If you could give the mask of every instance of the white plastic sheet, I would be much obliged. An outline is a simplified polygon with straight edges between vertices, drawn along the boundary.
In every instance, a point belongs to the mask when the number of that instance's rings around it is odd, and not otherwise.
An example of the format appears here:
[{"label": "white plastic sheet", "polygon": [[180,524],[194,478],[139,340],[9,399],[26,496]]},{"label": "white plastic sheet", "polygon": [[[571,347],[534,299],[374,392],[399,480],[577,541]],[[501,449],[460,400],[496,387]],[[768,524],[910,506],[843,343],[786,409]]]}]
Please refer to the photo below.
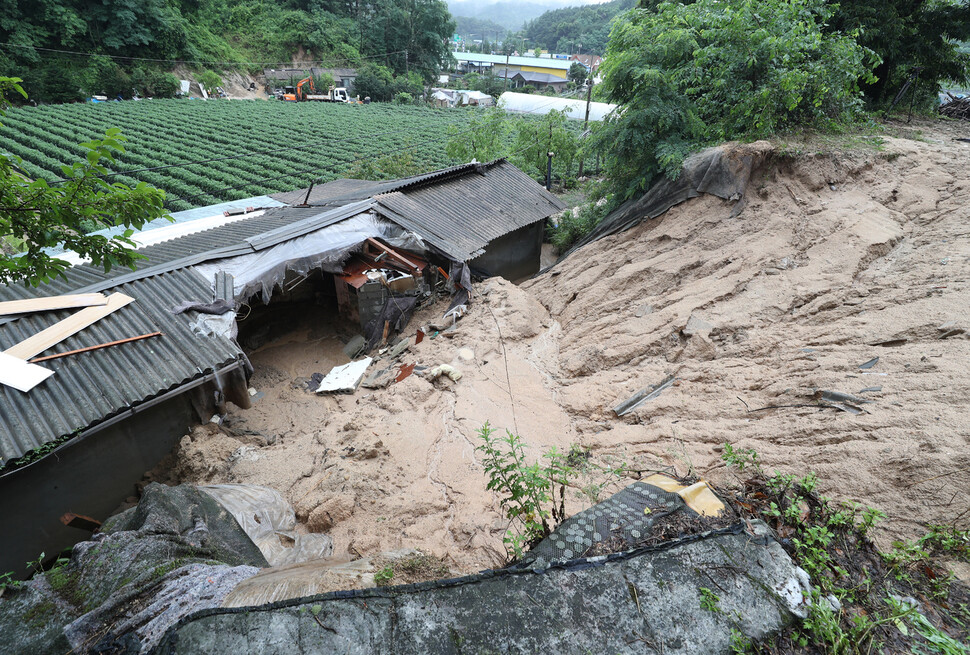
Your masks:
[{"label": "white plastic sheet", "polygon": [[333,367],[317,388],[315,393],[350,392],[355,391],[371,363],[373,359],[369,357],[343,365]]},{"label": "white plastic sheet", "polygon": [[218,484],[198,487],[214,498],[230,513],[260,550],[271,567],[329,557],[333,554],[333,541],[327,534],[300,534],[295,531],[296,525],[295,512],[288,502],[275,490],[257,485],[235,484]]},{"label": "white plastic sheet", "polygon": [[224,272],[231,274],[234,280],[234,295],[237,301],[243,301],[257,293],[261,293],[264,302],[269,302],[274,287],[282,282],[288,272],[304,275],[317,268],[330,273],[339,273],[349,256],[358,249],[367,238],[379,237],[393,246],[413,250],[424,251],[424,244],[420,239],[397,225],[380,219],[370,211],[252,254],[198,264],[195,269],[207,279],[214,279],[215,273]]}]

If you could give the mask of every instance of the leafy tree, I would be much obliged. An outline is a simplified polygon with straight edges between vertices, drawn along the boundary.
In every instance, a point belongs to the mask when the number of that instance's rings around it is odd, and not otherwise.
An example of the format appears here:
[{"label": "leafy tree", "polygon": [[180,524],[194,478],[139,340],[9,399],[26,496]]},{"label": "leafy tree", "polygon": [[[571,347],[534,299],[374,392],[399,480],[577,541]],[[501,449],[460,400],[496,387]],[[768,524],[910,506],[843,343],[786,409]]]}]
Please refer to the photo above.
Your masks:
[{"label": "leafy tree", "polygon": [[874,106],[884,105],[891,101],[914,70],[920,68],[920,85],[926,96],[935,96],[941,84],[950,81],[960,84],[970,83],[970,54],[961,51],[959,41],[970,39],[970,3],[965,0],[841,0],[835,7],[829,23],[829,30],[856,34],[860,44],[876,52],[882,60],[874,70],[875,80],[862,79],[864,93]]},{"label": "leafy tree", "polygon": [[589,75],[588,69],[581,63],[577,61],[571,65],[567,73],[567,78],[576,84],[580,84],[584,82]]},{"label": "leafy tree", "polygon": [[415,160],[414,153],[414,145],[409,142],[397,152],[392,152],[377,158],[359,156],[345,172],[344,177],[351,179],[374,180],[382,180],[403,178],[420,174],[422,170],[420,163]]},{"label": "leafy tree", "polygon": [[475,109],[470,121],[462,128],[454,126],[449,127],[450,139],[446,148],[448,156],[464,164],[474,159],[479,162],[488,162],[504,156],[508,153],[508,138],[511,128],[505,111],[499,108],[490,108],[485,110]]},{"label": "leafy tree", "polygon": [[355,92],[363,98],[368,97],[375,101],[387,101],[391,99],[393,91],[393,73],[387,68],[378,64],[368,63],[358,69],[358,73],[354,83]]},{"label": "leafy tree", "polygon": [[823,125],[855,116],[862,104],[858,80],[872,81],[871,70],[879,58],[845,34],[822,30],[833,10],[821,0],[698,0],[690,5],[663,3],[655,10],[633,9],[616,22],[601,72],[604,76],[603,91],[609,100],[626,106],[593,135],[595,143],[606,156],[606,168],[618,200],[624,200],[645,189],[660,172],[676,177],[685,156],[696,147],[731,139],[763,137],[791,125]]},{"label": "leafy tree", "polygon": [[513,161],[519,168],[537,179],[545,179],[548,161],[547,152],[553,152],[553,178],[558,179],[566,186],[572,183],[575,169],[577,165],[576,159],[579,149],[579,142],[576,132],[567,128],[567,112],[552,110],[539,120],[520,120],[516,127],[516,138],[513,148],[514,153]]},{"label": "leafy tree", "polygon": [[[132,266],[142,256],[125,246],[134,246],[130,235],[149,221],[165,215],[163,205],[164,193],[141,182],[134,188],[108,181],[102,176],[109,172],[103,162],[114,163],[114,153],[123,152],[124,137],[115,129],[106,131],[105,138],[80,144],[86,151],[86,160],[62,167],[65,183],[52,185],[43,179],[30,181],[19,169],[20,158],[0,152],[0,238],[5,244],[5,253],[12,247],[21,254],[0,254],[0,283],[20,282],[36,286],[53,278],[70,266],[66,261],[48,255],[43,249],[61,244],[107,271],[114,266]],[[18,78],[0,78],[0,116],[6,105],[6,99],[12,92],[26,97]],[[119,224],[129,228],[120,236],[110,238],[86,233],[92,229]]]},{"label": "leafy tree", "polygon": [[[637,0],[611,0],[603,3],[576,7],[569,7],[549,11],[527,23],[523,31],[531,43],[537,44],[541,47],[567,53],[575,52],[580,49],[585,53],[603,54],[606,50],[612,20],[620,14],[638,5]],[[652,8],[657,5],[657,0],[647,0],[639,4],[643,8]]]},{"label": "leafy tree", "polygon": [[204,86],[207,92],[210,93],[214,92],[216,88],[222,84],[222,79],[218,74],[211,70],[205,70],[196,77],[200,85]]}]

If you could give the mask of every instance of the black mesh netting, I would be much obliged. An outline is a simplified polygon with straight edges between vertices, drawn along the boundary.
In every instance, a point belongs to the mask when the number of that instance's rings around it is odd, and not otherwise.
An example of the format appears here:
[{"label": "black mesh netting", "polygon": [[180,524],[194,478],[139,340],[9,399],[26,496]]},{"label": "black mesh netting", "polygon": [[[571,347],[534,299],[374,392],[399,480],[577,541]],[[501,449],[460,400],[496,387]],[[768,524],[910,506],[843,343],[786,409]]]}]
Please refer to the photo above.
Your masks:
[{"label": "black mesh netting", "polygon": [[567,519],[557,527],[555,531],[528,552],[521,561],[520,566],[531,568],[545,568],[552,564],[595,554],[599,547],[605,552],[615,552],[635,547],[646,539],[659,521],[667,520],[675,514],[681,514],[685,518],[698,518],[699,514],[689,507],[680,496],[644,482],[635,482],[604,501]]}]

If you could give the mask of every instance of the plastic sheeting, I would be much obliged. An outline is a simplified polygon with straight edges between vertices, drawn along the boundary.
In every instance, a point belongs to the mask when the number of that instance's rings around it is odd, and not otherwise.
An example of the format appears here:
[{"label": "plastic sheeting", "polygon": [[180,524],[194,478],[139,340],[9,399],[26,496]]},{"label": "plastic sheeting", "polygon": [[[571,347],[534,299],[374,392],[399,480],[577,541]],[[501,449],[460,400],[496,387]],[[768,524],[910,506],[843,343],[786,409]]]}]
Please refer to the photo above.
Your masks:
[{"label": "plastic sheeting", "polygon": [[333,367],[326,377],[324,377],[314,392],[318,393],[351,392],[355,391],[371,363],[373,358],[367,357],[360,360],[343,365]]},{"label": "plastic sheeting", "polygon": [[327,534],[299,534],[295,532],[296,524],[295,512],[288,502],[277,492],[270,488],[255,485],[233,484],[220,484],[198,487],[209,494],[227,510],[256,545],[271,566],[278,566],[329,557],[333,554],[333,541]]},{"label": "plastic sheeting", "polygon": [[421,239],[397,225],[380,219],[370,211],[251,254],[198,264],[195,269],[209,280],[217,273],[222,272],[232,275],[234,280],[234,296],[237,301],[242,301],[259,292],[264,302],[269,302],[274,287],[282,282],[288,272],[305,275],[318,268],[330,273],[341,273],[344,262],[368,238],[381,238],[392,246],[422,252],[426,249]]},{"label": "plastic sheeting", "polygon": [[[509,92],[504,92],[499,99],[499,106],[510,112],[544,115],[553,110],[566,112],[566,117],[575,120],[585,120],[586,100],[574,100],[538,95]],[[603,121],[618,105],[591,101],[589,120],[594,121]]]},{"label": "plastic sheeting", "polygon": [[604,237],[630,229],[645,220],[652,219],[663,214],[672,207],[704,193],[717,196],[723,199],[739,201],[732,212],[732,217],[740,213],[745,204],[747,187],[753,173],[773,152],[772,146],[764,140],[749,144],[728,144],[706,149],[687,158],[677,179],[663,178],[655,184],[638,200],[627,202],[608,216],[557,261],[561,261],[571,253],[585,245]]}]

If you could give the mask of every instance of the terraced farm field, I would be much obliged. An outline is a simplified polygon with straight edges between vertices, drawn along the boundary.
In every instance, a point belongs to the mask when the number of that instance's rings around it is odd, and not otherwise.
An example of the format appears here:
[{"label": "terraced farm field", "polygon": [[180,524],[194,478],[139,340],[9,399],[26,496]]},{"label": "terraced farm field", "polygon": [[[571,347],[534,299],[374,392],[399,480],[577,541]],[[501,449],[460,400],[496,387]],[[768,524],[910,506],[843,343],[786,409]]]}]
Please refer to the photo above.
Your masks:
[{"label": "terraced farm field", "polygon": [[[77,143],[100,137],[107,128],[118,127],[129,140],[113,171],[130,171],[110,179],[132,185],[142,180],[168,192],[167,206],[174,211],[306,186],[313,179],[327,181],[344,176],[355,160],[408,151],[423,172],[452,164],[445,153],[449,126],[466,124],[470,110],[434,109],[377,103],[366,105],[232,101],[154,100],[150,101],[32,107],[9,109],[0,126],[0,150],[22,157],[24,171],[32,177],[54,181],[61,176],[60,165],[83,159],[86,151]],[[187,166],[181,164],[213,159],[221,160]]]}]

